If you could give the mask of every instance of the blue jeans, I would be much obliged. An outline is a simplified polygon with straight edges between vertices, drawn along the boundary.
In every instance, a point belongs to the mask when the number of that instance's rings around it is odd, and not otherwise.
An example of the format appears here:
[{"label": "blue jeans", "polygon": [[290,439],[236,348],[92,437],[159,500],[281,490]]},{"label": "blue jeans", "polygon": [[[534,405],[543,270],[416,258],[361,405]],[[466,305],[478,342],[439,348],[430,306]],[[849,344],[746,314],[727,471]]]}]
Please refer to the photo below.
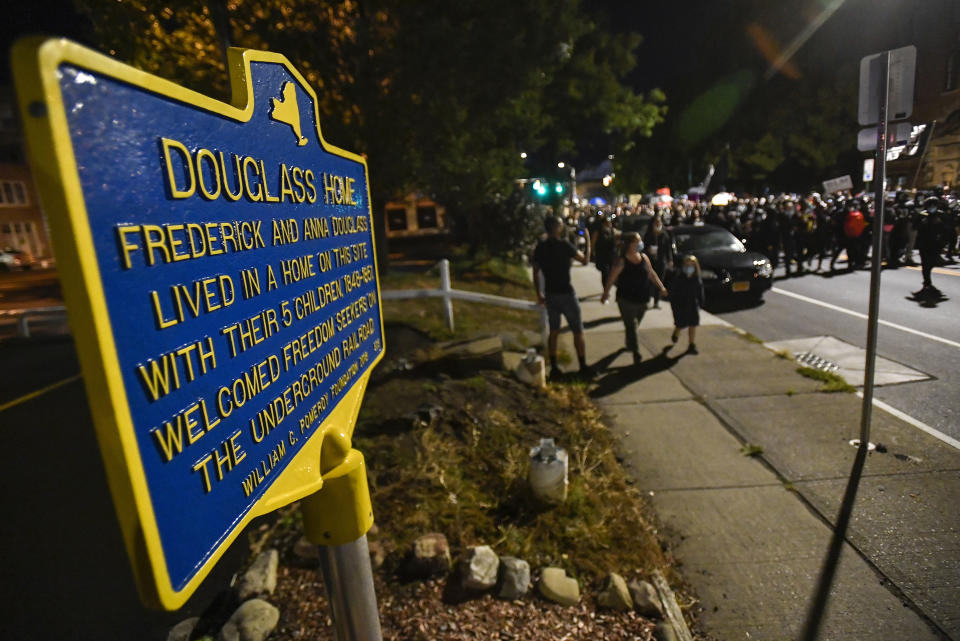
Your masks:
[{"label": "blue jeans", "polygon": [[619,299],[617,302],[625,329],[625,336],[626,348],[633,353],[639,352],[637,331],[641,322],[646,310],[646,302],[639,302],[623,299]]}]

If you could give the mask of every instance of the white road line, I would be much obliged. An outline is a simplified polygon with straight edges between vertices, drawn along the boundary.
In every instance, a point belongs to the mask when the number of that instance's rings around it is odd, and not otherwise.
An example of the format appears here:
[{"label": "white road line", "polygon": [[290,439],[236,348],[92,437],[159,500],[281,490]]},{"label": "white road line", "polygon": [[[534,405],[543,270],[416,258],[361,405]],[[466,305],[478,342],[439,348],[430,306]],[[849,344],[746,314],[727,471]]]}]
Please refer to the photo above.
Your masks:
[{"label": "white road line", "polygon": [[[863,319],[868,319],[867,315],[822,301],[775,287],[770,290],[770,291],[816,305]],[[960,349],[960,342],[954,341],[891,322],[879,319],[878,324],[903,331],[945,344]]]},{"label": "white road line", "polygon": [[[930,426],[875,398],[872,401],[873,405],[889,413],[915,427],[931,435],[956,449],[960,449],[960,441],[949,436]],[[859,391],[855,394],[862,399],[863,395],[863,391]]]}]

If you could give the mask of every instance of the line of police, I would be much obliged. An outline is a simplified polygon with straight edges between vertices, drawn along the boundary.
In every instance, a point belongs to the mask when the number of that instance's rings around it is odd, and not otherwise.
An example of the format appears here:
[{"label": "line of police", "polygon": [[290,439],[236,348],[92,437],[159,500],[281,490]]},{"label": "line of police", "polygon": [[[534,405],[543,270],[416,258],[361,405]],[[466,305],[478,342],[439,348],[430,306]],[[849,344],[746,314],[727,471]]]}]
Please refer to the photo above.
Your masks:
[{"label": "line of police", "polygon": [[[684,199],[658,205],[625,206],[578,212],[571,227],[588,225],[598,230],[602,218],[612,219],[616,227],[622,231],[643,229],[653,217],[661,219],[666,226],[682,224],[714,224],[725,228],[744,241],[748,249],[762,253],[769,258],[774,268],[782,263],[787,276],[801,274],[805,271],[821,271],[825,260],[831,273],[835,272],[838,258],[846,252],[846,270],[862,269],[867,265],[872,241],[874,210],[872,195],[842,193],[826,196],[812,192],[805,195],[785,194],[762,197],[730,197],[725,204],[710,204]],[[888,194],[884,210],[882,259],[887,267],[896,268],[902,264],[915,265],[914,254],[919,254],[923,277],[923,287],[918,294],[940,294],[932,285],[931,270],[936,266],[955,262],[960,253],[958,234],[960,230],[960,201],[946,187],[927,191],[903,190]]]}]

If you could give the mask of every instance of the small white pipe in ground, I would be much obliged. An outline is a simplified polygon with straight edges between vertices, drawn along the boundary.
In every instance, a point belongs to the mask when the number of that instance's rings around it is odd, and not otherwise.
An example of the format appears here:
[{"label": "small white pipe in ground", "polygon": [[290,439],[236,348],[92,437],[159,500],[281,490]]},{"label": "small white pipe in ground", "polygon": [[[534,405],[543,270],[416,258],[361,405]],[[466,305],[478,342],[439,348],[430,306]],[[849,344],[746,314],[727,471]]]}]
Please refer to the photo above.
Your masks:
[{"label": "small white pipe in ground", "polygon": [[556,446],[553,438],[542,438],[539,445],[530,449],[531,462],[529,476],[529,483],[534,495],[539,499],[548,503],[558,504],[564,502],[567,494],[568,478],[568,456],[565,450]]},{"label": "small white pipe in ground", "polygon": [[542,388],[546,386],[545,362],[542,356],[538,355],[535,349],[530,349],[526,350],[528,351],[515,370],[515,374],[520,381],[533,386]]}]

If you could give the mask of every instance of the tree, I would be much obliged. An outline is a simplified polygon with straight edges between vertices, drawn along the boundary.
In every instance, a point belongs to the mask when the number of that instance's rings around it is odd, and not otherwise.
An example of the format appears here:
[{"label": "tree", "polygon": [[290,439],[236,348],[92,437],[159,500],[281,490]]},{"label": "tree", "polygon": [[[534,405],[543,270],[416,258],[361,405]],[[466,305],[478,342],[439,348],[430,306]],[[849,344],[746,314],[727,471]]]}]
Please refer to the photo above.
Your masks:
[{"label": "tree", "polygon": [[[301,71],[317,92],[324,136],[336,144],[368,156],[375,214],[382,215],[386,200],[414,189],[429,190],[447,209],[463,237],[478,243],[482,228],[498,224],[495,203],[509,203],[513,179],[523,176],[519,150],[552,154],[588,149],[604,136],[616,135],[626,140],[648,133],[663,115],[662,95],[650,100],[624,86],[620,81],[634,64],[633,51],[639,38],[611,39],[583,14],[576,0],[465,0],[457,3],[444,0],[225,0],[222,12],[189,0],[126,0],[114,3],[75,0],[81,10],[95,18],[100,46],[126,62],[204,92],[226,96],[226,74],[215,22],[220,19],[232,45],[283,52]],[[510,214],[504,213],[499,224],[510,224]]]}]

